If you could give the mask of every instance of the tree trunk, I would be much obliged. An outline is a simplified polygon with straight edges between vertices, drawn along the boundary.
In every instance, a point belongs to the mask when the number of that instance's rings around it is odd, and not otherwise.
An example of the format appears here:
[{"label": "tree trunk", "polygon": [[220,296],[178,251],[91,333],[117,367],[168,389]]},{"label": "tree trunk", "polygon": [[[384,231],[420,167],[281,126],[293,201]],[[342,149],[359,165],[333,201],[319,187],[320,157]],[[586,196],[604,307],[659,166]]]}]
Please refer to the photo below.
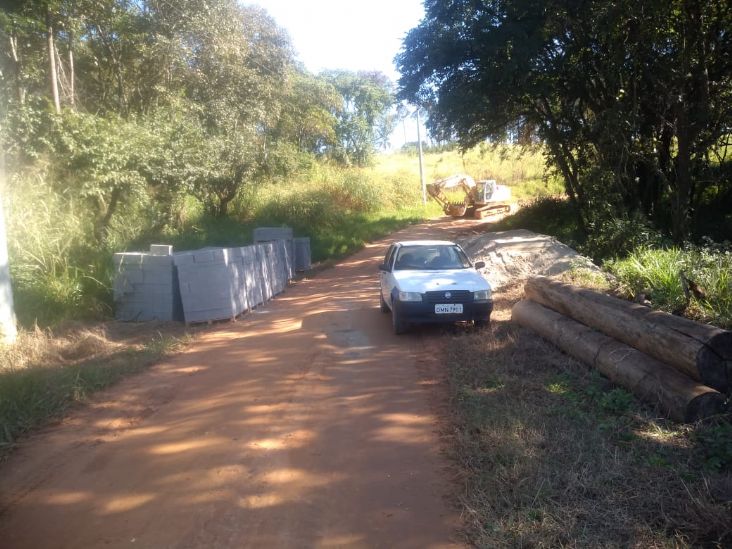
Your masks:
[{"label": "tree trunk", "polygon": [[74,34],[72,29],[69,32],[68,59],[69,69],[69,101],[71,106],[74,111],[76,107],[75,94],[75,76],[74,55],[73,51],[74,41]]},{"label": "tree trunk", "polygon": [[9,37],[9,42],[12,60],[13,62],[13,70],[15,78],[16,91],[20,105],[25,105],[26,90],[22,82],[22,66],[18,50],[17,37],[13,28]]},{"label": "tree trunk", "polygon": [[61,110],[58,86],[58,80],[55,55],[54,36],[54,32],[51,17],[50,8],[46,7],[46,14],[47,47],[49,63],[49,75],[51,86],[51,90],[56,114],[60,114]]},{"label": "tree trunk", "polygon": [[116,211],[122,197],[122,191],[118,188],[114,188],[111,193],[109,203],[105,204],[101,199],[99,202],[99,208],[100,214],[97,218],[94,228],[95,237],[98,242],[102,242],[107,238],[109,225],[113,216]]},{"label": "tree trunk", "polygon": [[691,144],[692,136],[685,104],[679,104],[677,119],[677,145],[678,149],[676,163],[675,192],[673,207],[673,232],[674,240],[678,243],[683,243],[687,236],[689,231],[691,188]]},{"label": "tree trunk", "polygon": [[547,142],[550,151],[565,181],[565,188],[576,215],[577,222],[582,234],[587,235],[587,225],[584,215],[584,194],[577,178],[577,171],[573,169],[574,160],[571,153],[563,143],[563,138],[556,132],[556,121],[547,98],[542,98],[541,103],[537,108],[540,119],[544,119],[543,126],[548,136]]},{"label": "tree trunk", "polygon": [[566,284],[544,277],[533,277],[526,282],[525,293],[528,298],[598,330],[647,354],[674,367],[688,376],[724,393],[732,390],[732,333],[712,326],[698,323],[641,305]]},{"label": "tree trunk", "polygon": [[725,412],[726,407],[724,395],[691,379],[665,364],[580,323],[531,301],[520,301],[512,308],[512,321],[532,329],[567,353],[601,372],[613,382],[627,389],[643,400],[657,405],[676,421],[691,422]]}]

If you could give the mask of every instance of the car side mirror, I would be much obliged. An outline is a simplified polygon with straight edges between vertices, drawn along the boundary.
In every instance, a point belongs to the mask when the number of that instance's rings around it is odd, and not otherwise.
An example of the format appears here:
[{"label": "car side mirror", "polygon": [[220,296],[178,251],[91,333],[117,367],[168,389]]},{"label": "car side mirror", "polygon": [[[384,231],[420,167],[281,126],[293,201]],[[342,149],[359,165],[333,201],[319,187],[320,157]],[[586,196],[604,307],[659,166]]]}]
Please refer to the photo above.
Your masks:
[{"label": "car side mirror", "polygon": [[474,264],[474,268],[476,269],[480,269],[485,268],[486,265],[484,261],[479,261]]},{"label": "car side mirror", "polygon": [[381,263],[378,267],[379,271],[388,271],[386,264]]}]

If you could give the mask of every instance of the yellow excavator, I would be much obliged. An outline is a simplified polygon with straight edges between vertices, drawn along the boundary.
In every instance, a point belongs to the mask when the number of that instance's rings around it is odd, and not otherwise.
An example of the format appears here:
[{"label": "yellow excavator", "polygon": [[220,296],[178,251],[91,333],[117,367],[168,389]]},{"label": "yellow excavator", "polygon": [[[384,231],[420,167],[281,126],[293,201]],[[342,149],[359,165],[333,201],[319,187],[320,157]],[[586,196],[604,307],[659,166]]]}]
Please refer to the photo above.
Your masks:
[{"label": "yellow excavator", "polygon": [[[472,217],[478,219],[501,213],[509,213],[511,209],[511,189],[504,185],[500,185],[494,180],[481,180],[476,182],[470,175],[458,174],[444,179],[438,180],[426,186],[428,194],[440,204],[446,214],[455,217]],[[445,191],[462,191],[465,195],[461,202],[450,201]]]}]

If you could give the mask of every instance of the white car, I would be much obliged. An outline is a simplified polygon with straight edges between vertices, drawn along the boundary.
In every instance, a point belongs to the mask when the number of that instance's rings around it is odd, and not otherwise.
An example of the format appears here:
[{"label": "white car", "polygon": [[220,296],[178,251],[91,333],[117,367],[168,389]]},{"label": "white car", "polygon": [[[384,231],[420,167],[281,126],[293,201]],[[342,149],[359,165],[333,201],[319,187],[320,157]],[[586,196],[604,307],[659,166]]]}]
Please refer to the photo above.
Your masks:
[{"label": "white car", "polygon": [[482,261],[473,265],[461,247],[450,241],[417,240],[393,243],[388,249],[383,264],[379,265],[380,275],[380,310],[385,313],[391,311],[394,333],[403,334],[411,323],[434,323],[464,321],[473,321],[476,326],[488,325],[493,306],[491,286],[476,269],[486,266]]}]

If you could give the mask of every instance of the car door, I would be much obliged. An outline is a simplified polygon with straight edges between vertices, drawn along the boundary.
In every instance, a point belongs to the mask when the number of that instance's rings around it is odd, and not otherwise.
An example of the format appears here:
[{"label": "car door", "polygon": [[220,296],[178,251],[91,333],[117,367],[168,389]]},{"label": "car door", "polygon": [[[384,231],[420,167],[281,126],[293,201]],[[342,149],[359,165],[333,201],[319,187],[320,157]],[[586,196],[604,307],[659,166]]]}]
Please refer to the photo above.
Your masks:
[{"label": "car door", "polygon": [[380,287],[384,301],[391,307],[391,293],[395,283],[393,271],[394,258],[396,254],[397,246],[392,244],[387,251],[384,261],[385,270],[380,271]]}]

